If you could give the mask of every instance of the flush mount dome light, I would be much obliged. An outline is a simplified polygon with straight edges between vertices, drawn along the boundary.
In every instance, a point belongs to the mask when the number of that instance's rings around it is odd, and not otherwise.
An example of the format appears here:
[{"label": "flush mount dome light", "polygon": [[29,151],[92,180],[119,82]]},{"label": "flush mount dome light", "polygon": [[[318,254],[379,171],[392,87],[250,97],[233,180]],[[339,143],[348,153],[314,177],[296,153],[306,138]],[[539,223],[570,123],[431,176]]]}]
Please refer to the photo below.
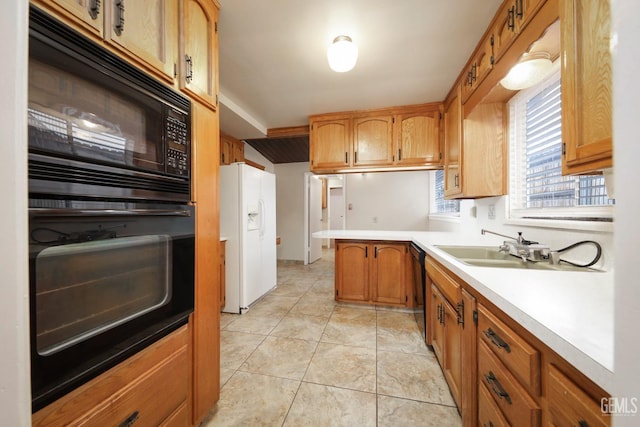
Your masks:
[{"label": "flush mount dome light", "polygon": [[332,44],[328,49],[328,61],[331,69],[337,72],[346,72],[352,69],[356,64],[358,53],[358,49],[349,36],[341,35],[335,38]]},{"label": "flush mount dome light", "polygon": [[548,53],[544,52],[535,52],[528,54],[512,67],[506,77],[501,80],[501,85],[507,89],[512,90],[522,90],[533,86],[542,81],[548,74],[552,67],[552,62]]}]

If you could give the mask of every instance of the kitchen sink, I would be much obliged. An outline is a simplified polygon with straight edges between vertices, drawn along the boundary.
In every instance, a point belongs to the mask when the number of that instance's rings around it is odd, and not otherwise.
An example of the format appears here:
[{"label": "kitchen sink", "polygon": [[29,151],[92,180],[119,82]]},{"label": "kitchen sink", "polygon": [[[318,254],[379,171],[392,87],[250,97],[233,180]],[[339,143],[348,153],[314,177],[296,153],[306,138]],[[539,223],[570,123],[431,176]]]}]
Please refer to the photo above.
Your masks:
[{"label": "kitchen sink", "polygon": [[600,272],[600,270],[589,268],[573,266],[565,263],[559,264],[551,264],[545,261],[540,262],[524,261],[521,259],[504,252],[500,252],[496,246],[436,246],[437,248],[454,257],[459,261],[465,264],[474,266],[498,268],[508,268],[538,270],[567,271]]}]

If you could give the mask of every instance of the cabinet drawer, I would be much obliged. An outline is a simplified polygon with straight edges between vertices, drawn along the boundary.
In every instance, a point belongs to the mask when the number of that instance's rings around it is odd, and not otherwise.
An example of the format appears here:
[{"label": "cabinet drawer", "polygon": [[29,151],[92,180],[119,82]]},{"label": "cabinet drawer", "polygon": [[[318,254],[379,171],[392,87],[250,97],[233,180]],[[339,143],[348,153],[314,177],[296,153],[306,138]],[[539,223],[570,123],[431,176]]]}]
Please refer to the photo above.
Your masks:
[{"label": "cabinet drawer", "polygon": [[494,401],[501,410],[508,422],[515,425],[522,426],[540,426],[540,409],[535,401],[528,395],[526,391],[510,373],[506,368],[483,341],[479,341],[478,346],[478,372],[480,381],[489,391]]},{"label": "cabinet drawer", "polygon": [[489,391],[484,384],[478,384],[479,391],[478,396],[478,426],[485,427],[510,427],[510,424],[509,424],[491,396],[492,391]]},{"label": "cabinet drawer", "polygon": [[187,406],[187,402],[184,402],[166,419],[161,423],[160,427],[182,427],[190,425],[189,412],[189,407]]},{"label": "cabinet drawer", "polygon": [[119,425],[127,420],[136,420],[136,424],[143,425],[158,425],[170,416],[187,399],[188,385],[188,369],[187,348],[183,347],[171,355],[161,363],[153,367],[149,371],[120,392],[116,394],[93,412],[83,421],[91,425],[108,425],[112,423]]},{"label": "cabinet drawer", "polygon": [[443,295],[454,307],[459,300],[459,291],[460,285],[454,281],[444,269],[430,258],[427,256],[426,265],[427,273],[434,283],[435,282]]},{"label": "cabinet drawer", "polygon": [[126,361],[80,387],[34,414],[32,418],[32,426],[118,425],[127,419],[136,420],[136,425],[158,425],[170,416],[181,404],[188,403],[191,364],[188,358],[188,349],[190,333],[187,325],[183,327],[138,353]]},{"label": "cabinet drawer", "polygon": [[602,414],[600,403],[595,401],[554,366],[550,364],[547,387],[549,418],[552,423],[559,426],[568,425],[587,425],[591,427],[606,426],[610,426],[610,418]]},{"label": "cabinet drawer", "polygon": [[512,373],[532,395],[540,396],[540,353],[510,328],[493,315],[484,306],[479,306],[478,311],[478,320],[479,336]]}]

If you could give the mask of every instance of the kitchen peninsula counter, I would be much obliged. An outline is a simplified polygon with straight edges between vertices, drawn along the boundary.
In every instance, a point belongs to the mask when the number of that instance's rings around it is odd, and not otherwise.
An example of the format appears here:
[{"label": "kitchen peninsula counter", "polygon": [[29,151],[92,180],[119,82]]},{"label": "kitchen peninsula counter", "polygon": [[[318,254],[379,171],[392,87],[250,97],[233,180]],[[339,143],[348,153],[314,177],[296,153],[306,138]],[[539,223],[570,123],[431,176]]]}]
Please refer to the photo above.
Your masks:
[{"label": "kitchen peninsula counter", "polygon": [[481,267],[464,264],[438,248],[439,245],[484,246],[499,246],[503,240],[494,236],[472,236],[446,232],[379,231],[357,230],[325,230],[313,234],[313,238],[348,240],[412,241],[474,289],[606,391],[611,392],[613,388],[613,359],[614,287],[613,272],[596,272],[527,270],[526,274],[518,269]]}]

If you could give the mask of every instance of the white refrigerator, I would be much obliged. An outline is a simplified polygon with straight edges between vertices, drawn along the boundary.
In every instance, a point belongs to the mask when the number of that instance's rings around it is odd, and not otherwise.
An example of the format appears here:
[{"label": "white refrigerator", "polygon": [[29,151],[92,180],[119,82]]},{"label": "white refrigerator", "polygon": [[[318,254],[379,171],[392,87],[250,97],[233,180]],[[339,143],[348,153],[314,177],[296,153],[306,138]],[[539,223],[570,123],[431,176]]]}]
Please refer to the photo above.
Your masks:
[{"label": "white refrigerator", "polygon": [[222,311],[229,313],[244,313],[250,305],[276,286],[277,277],[276,262],[275,175],[241,163],[220,166],[220,235],[226,238],[226,303]]}]

